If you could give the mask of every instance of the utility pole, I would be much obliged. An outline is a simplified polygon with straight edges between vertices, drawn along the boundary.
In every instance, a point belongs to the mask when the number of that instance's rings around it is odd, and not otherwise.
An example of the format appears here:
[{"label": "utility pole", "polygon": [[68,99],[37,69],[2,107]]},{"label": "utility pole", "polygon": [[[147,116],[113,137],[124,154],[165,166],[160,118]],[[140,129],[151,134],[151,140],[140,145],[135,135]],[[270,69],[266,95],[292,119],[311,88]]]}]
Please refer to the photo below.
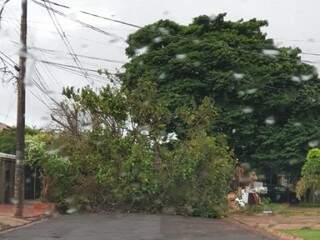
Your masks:
[{"label": "utility pole", "polygon": [[27,4],[28,4],[27,0],[21,0],[21,5],[22,9],[20,31],[20,40],[21,48],[19,54],[19,75],[17,85],[18,96],[17,105],[17,122],[16,145],[16,154],[15,177],[14,195],[16,207],[15,216],[18,217],[23,217],[24,193],[24,177],[25,143],[25,81],[26,71],[27,49],[27,11],[28,9]]}]

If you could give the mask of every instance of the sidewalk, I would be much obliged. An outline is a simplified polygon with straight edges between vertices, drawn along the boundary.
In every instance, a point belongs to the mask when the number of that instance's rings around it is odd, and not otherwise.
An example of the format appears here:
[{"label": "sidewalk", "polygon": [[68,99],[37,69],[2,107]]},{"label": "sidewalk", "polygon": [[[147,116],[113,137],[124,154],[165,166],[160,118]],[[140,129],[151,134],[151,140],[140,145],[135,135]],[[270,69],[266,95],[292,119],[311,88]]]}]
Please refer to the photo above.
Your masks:
[{"label": "sidewalk", "polygon": [[23,218],[15,218],[14,215],[15,210],[15,206],[11,204],[0,204],[0,231],[3,231],[8,229],[13,228],[19,227],[30,223],[37,220],[41,219],[42,217],[52,215],[55,211],[55,205],[50,203],[43,203],[36,201],[29,201],[25,203],[24,208],[24,214]]},{"label": "sidewalk", "polygon": [[244,215],[246,214],[236,215],[236,214],[232,216],[232,219],[249,227],[253,229],[260,229],[271,234],[275,234],[282,240],[301,240],[297,237],[290,236],[282,232],[282,230],[299,229],[305,228],[316,229],[320,229],[320,222],[318,216],[288,216],[277,214],[272,214],[268,215],[264,214]]}]

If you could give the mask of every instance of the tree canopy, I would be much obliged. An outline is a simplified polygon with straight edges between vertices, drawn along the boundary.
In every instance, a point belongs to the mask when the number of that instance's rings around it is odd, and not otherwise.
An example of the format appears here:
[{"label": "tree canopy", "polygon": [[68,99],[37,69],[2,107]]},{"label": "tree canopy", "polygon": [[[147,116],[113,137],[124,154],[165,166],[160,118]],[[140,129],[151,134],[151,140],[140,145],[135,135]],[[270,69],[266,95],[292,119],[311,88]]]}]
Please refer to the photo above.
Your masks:
[{"label": "tree canopy", "polygon": [[[288,47],[277,47],[274,42],[260,29],[267,26],[267,22],[254,19],[247,21],[225,21],[225,14],[221,14],[215,17],[199,16],[192,23],[186,26],[167,20],[162,20],[141,29],[129,36],[126,52],[131,61],[125,65],[125,71],[122,75],[123,87],[133,91],[137,86],[138,82],[152,80],[158,89],[158,97],[163,100],[174,115],[179,107],[186,105],[192,106],[197,105],[207,96],[213,98],[218,109],[218,116],[212,126],[212,131],[226,134],[230,145],[234,148],[237,157],[243,162],[249,162],[252,166],[260,169],[269,174],[283,171],[292,174],[299,174],[306,153],[309,148],[308,144],[317,145],[320,137],[320,131],[318,127],[320,123],[320,100],[319,96],[320,82],[314,67],[301,61],[299,49]],[[175,131],[181,138],[185,134],[178,118],[173,117],[168,131]]]}]

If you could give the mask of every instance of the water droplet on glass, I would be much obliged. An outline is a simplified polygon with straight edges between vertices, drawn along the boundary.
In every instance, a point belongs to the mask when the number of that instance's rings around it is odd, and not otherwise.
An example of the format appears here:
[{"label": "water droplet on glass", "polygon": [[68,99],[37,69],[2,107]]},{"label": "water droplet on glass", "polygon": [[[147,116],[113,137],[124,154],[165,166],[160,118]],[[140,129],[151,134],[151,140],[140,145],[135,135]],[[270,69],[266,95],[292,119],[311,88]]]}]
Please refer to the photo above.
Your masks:
[{"label": "water droplet on glass", "polygon": [[300,83],[301,81],[300,77],[296,76],[292,76],[291,79],[294,83],[295,82]]},{"label": "water droplet on glass", "polygon": [[274,57],[278,55],[279,55],[280,52],[278,50],[272,49],[264,49],[263,52],[263,54],[268,55],[266,56]]},{"label": "water droplet on glass", "polygon": [[75,208],[71,208],[67,210],[66,213],[69,214],[73,214],[77,212],[78,210]]},{"label": "water droplet on glass", "polygon": [[176,59],[182,60],[186,58],[186,54],[177,54],[176,57]]},{"label": "water droplet on glass", "polygon": [[258,90],[255,88],[251,89],[250,89],[245,92],[248,94],[253,94]]},{"label": "water droplet on glass", "polygon": [[317,140],[311,140],[313,141],[309,141],[308,144],[309,146],[313,148],[318,146],[319,145],[319,141]]},{"label": "water droplet on glass", "polygon": [[238,73],[234,73],[233,75],[235,79],[242,79],[244,76],[244,74]]},{"label": "water droplet on glass", "polygon": [[18,203],[17,199],[13,198],[11,198],[10,201],[12,204],[17,204]]},{"label": "water droplet on glass", "polygon": [[253,112],[253,108],[250,107],[246,107],[242,109],[243,112],[247,114],[252,113]]},{"label": "water droplet on glass", "polygon": [[235,134],[236,133],[236,129],[232,129],[232,133]]},{"label": "water droplet on glass", "polygon": [[275,118],[273,116],[269,116],[271,117],[266,118],[265,123],[269,125],[273,125],[275,122]]},{"label": "water droplet on glass", "polygon": [[298,159],[293,159],[289,161],[290,166],[291,165],[294,165],[300,162],[299,161]]},{"label": "water droplet on glass", "polygon": [[197,61],[192,64],[196,67],[199,67],[201,64],[201,62],[199,61]]},{"label": "water droplet on glass", "polygon": [[154,38],[153,41],[155,43],[160,43],[162,41],[162,37],[159,36],[159,37]]},{"label": "water droplet on glass", "polygon": [[159,32],[165,35],[169,35],[170,34],[169,30],[163,27],[159,27]]},{"label": "water droplet on glass", "polygon": [[135,50],[135,55],[138,56],[142,55],[148,52],[149,48],[148,46],[145,46],[141,48]]},{"label": "water droplet on glass", "polygon": [[217,17],[217,15],[213,14],[212,14],[209,16],[210,20],[214,21]]},{"label": "water droplet on glass", "polygon": [[166,74],[164,73],[162,73],[159,75],[159,79],[162,80],[166,78]]},{"label": "water droplet on glass", "polygon": [[245,92],[243,91],[239,91],[238,94],[240,97],[245,95]]},{"label": "water droplet on glass", "polygon": [[301,127],[303,125],[299,122],[295,122],[293,125],[296,127]]},{"label": "water droplet on glass", "polygon": [[169,15],[171,13],[167,10],[166,9],[163,13],[163,15]]},{"label": "water droplet on glass", "polygon": [[313,75],[311,74],[309,75],[301,75],[302,82],[303,81],[308,81],[313,78]]},{"label": "water droplet on glass", "polygon": [[116,38],[109,40],[109,43],[115,43],[119,42],[119,38]]}]

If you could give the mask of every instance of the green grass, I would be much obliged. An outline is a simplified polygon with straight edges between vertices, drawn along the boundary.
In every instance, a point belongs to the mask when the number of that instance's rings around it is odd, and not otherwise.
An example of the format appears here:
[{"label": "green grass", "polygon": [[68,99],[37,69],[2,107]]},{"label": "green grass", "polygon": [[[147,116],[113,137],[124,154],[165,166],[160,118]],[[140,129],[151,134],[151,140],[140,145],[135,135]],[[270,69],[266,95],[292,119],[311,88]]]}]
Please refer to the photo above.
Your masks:
[{"label": "green grass", "polygon": [[299,237],[305,240],[319,240],[320,238],[320,230],[310,229],[297,229],[293,230],[283,230],[283,232],[293,236]]}]

